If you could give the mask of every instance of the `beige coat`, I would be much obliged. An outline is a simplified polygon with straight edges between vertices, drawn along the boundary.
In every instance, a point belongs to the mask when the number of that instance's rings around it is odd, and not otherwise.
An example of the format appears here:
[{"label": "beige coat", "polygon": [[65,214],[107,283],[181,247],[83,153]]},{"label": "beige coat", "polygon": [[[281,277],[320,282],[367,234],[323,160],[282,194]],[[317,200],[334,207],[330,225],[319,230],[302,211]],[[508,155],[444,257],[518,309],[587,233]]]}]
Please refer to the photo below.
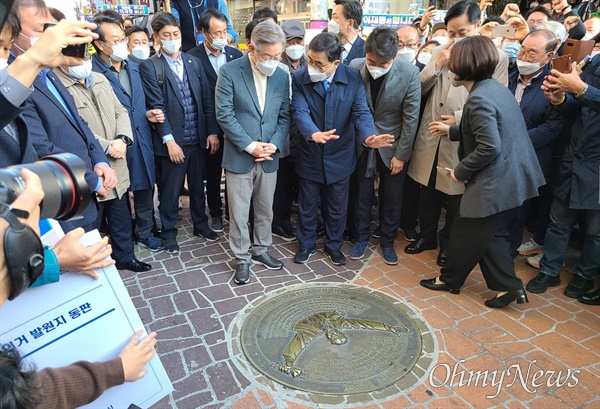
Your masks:
[{"label": "beige coat", "polygon": [[[82,83],[74,80],[59,68],[55,68],[54,72],[65,86],[73,97],[80,116],[86,121],[90,129],[105,152],[112,141],[119,135],[129,136],[133,141],[133,136],[130,119],[127,111],[118,100],[108,80],[101,74],[94,71],[92,84],[89,89]],[[105,200],[123,197],[130,185],[129,174],[126,158],[116,159],[106,154],[110,166],[115,170],[118,180],[116,188],[112,189]]]},{"label": "beige coat", "polygon": [[[428,185],[437,149],[439,144],[438,167],[454,169],[459,162],[458,153],[459,141],[450,141],[448,137],[435,136],[429,133],[428,128],[430,122],[441,120],[441,115],[455,115],[458,124],[460,122],[463,107],[468,97],[468,91],[463,87],[452,87],[453,74],[444,66],[439,76],[435,76],[435,62],[443,46],[439,46],[434,50],[430,61],[420,74],[423,96],[429,94],[415,142],[411,161],[408,171],[409,176],[422,185]],[[435,188],[443,193],[451,195],[461,195],[464,191],[464,185],[452,182],[445,172],[436,169],[437,175]],[[508,85],[508,68],[509,62],[505,53],[498,49],[499,57],[499,62],[494,73],[493,77],[504,85]]]}]

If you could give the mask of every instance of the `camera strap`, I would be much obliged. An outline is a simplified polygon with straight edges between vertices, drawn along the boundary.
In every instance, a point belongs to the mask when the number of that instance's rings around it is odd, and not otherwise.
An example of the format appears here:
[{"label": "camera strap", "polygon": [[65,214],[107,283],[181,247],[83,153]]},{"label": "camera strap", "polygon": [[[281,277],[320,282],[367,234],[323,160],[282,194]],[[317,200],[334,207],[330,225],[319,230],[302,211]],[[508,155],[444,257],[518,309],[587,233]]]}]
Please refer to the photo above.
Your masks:
[{"label": "camera strap", "polygon": [[42,273],[44,269],[44,250],[39,235],[32,229],[18,220],[18,217],[28,218],[28,212],[12,208],[10,205],[0,201],[0,217],[4,218],[9,224],[4,235],[4,254],[12,287],[9,300],[12,300],[20,294],[36,280]]}]

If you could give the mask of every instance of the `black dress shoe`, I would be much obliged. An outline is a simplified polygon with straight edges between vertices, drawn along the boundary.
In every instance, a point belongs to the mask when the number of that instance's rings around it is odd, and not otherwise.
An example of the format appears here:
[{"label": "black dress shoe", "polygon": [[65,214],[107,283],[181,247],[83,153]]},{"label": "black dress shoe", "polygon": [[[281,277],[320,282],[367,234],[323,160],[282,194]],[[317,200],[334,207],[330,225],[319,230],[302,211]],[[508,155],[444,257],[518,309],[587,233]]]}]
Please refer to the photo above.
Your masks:
[{"label": "black dress shoe", "polygon": [[420,285],[431,290],[444,291],[448,291],[452,294],[460,294],[460,289],[455,289],[451,288],[447,283],[436,284],[436,278],[432,278],[434,279],[430,279],[422,280],[420,281]]},{"label": "black dress shoe", "polygon": [[236,267],[236,269],[234,275],[234,280],[236,284],[242,285],[248,283],[250,278],[250,267],[248,263],[239,263]]},{"label": "black dress shoe", "polygon": [[194,230],[193,234],[195,235],[193,236],[201,236],[205,238],[208,241],[214,242],[219,240],[219,236],[212,230],[208,228],[202,231]]},{"label": "black dress shoe", "polygon": [[445,267],[447,264],[448,254],[446,250],[441,250],[438,255],[436,261],[438,266],[443,267]]},{"label": "black dress shoe", "polygon": [[414,242],[417,240],[418,236],[418,234],[416,230],[414,229],[403,229],[404,234],[406,241],[410,242]]},{"label": "black dress shoe", "polygon": [[257,256],[252,256],[252,260],[256,263],[263,265],[269,269],[274,270],[279,270],[284,266],[283,262],[276,259],[266,252]]},{"label": "black dress shoe", "polygon": [[429,240],[425,238],[419,238],[418,240],[406,246],[404,251],[409,254],[418,254],[426,250],[433,250],[437,248],[437,244],[436,240]]},{"label": "black dress shoe", "polygon": [[561,282],[560,280],[560,276],[556,276],[556,277],[540,272],[537,276],[530,280],[526,287],[526,290],[532,293],[536,294],[545,293],[549,287],[559,286]]},{"label": "black dress shoe", "polygon": [[324,251],[329,257],[333,265],[345,265],[346,263],[346,259],[344,255],[341,251],[337,250],[332,250],[326,247],[325,246]]},{"label": "black dress shoe", "polygon": [[485,305],[492,308],[499,308],[504,307],[516,300],[518,304],[528,303],[527,295],[524,289],[517,290],[512,290],[501,296],[490,299],[485,301]]},{"label": "black dress shoe", "polygon": [[129,270],[135,272],[144,272],[149,271],[153,268],[152,267],[151,265],[140,261],[134,258],[130,261],[125,263],[116,263],[115,265],[118,270]]},{"label": "black dress shoe", "polygon": [[592,292],[581,295],[578,297],[578,301],[585,304],[592,305],[600,305],[600,288],[598,288],[598,289]]}]

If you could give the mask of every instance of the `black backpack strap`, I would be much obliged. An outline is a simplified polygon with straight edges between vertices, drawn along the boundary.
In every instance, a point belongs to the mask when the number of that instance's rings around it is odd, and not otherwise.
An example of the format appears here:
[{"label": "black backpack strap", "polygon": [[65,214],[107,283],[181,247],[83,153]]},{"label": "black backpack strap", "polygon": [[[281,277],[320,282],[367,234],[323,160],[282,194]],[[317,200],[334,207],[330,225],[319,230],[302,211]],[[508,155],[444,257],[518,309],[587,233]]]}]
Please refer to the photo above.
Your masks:
[{"label": "black backpack strap", "polygon": [[153,56],[148,59],[151,61],[155,68],[158,84],[161,89],[163,88],[165,72],[164,74],[164,66],[158,55]]}]

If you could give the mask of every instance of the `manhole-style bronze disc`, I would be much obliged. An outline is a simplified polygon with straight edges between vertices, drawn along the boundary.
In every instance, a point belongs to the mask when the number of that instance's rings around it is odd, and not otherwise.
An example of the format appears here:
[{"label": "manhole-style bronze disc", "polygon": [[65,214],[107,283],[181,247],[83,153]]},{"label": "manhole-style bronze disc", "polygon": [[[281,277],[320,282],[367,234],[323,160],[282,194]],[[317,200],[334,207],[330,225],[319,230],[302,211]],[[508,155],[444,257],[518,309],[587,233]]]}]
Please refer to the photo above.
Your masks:
[{"label": "manhole-style bronze disc", "polygon": [[352,394],[369,392],[382,389],[394,383],[410,371],[420,357],[422,343],[420,333],[416,325],[401,307],[401,302],[383,294],[352,288],[320,285],[291,290],[272,297],[267,294],[248,314],[241,329],[241,345],[246,356],[257,369],[268,377],[289,387],[314,393],[331,394]]}]

